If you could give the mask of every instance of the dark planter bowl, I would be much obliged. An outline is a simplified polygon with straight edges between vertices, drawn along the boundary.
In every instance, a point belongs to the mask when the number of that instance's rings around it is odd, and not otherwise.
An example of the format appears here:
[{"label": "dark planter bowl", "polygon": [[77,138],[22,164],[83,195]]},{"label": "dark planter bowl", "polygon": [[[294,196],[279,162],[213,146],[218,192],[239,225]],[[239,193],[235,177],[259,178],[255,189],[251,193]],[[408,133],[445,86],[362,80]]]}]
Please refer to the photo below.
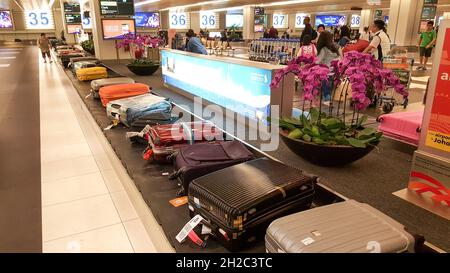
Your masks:
[{"label": "dark planter bowl", "polygon": [[127,67],[130,71],[137,75],[145,76],[147,75],[151,75],[157,71],[159,67],[159,64],[145,65],[136,65],[128,64]]},{"label": "dark planter bowl", "polygon": [[326,166],[340,166],[348,164],[360,159],[372,151],[377,143],[373,145],[369,145],[365,148],[358,148],[350,146],[340,145],[319,145],[311,142],[307,142],[299,139],[292,139],[288,137],[288,132],[285,130],[280,130],[280,134],[283,141],[288,147],[288,148],[301,157],[317,165]]}]

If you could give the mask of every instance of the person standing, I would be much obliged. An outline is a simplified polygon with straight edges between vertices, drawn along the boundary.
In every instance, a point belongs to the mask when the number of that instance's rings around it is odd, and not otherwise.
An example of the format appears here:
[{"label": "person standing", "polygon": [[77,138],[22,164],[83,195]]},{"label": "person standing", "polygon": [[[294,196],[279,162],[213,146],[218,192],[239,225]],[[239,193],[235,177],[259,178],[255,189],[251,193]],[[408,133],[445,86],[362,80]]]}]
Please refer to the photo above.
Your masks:
[{"label": "person standing", "polygon": [[370,53],[374,55],[376,59],[382,61],[383,57],[387,56],[387,55],[390,50],[390,40],[386,32],[384,20],[375,20],[372,26],[371,27],[371,31],[373,34],[372,40],[368,47],[362,52],[365,53]]},{"label": "person standing", "polygon": [[418,68],[417,66],[417,70],[427,70],[426,65],[428,61],[428,58],[430,58],[432,53],[433,48],[435,44],[437,37],[436,31],[433,29],[434,23],[432,20],[427,23],[427,27],[426,31],[422,32],[420,35],[419,43],[418,45],[420,52],[420,64]]},{"label": "person standing", "polygon": [[50,44],[49,40],[46,36],[45,33],[41,33],[40,37],[38,40],[38,47],[40,48],[42,56],[44,60],[44,63],[47,63],[46,56],[51,64],[53,62],[51,57],[50,50]]},{"label": "person standing", "polygon": [[269,31],[269,38],[275,38],[273,39],[279,38],[278,35],[278,30],[272,26]]},{"label": "person standing", "polygon": [[269,29],[265,28],[264,30],[263,37],[264,38],[269,38]]},{"label": "person standing", "polygon": [[318,36],[316,31],[312,28],[311,23],[310,24],[311,20],[310,17],[306,16],[303,21],[304,26],[305,26],[302,32],[300,39],[302,42],[305,35],[309,35],[311,38],[311,40],[315,40],[317,37]]},{"label": "person standing", "polygon": [[192,29],[189,29],[187,33],[186,34],[187,39],[188,37],[188,41],[186,47],[186,51],[200,54],[207,55],[207,51],[203,44],[202,44],[200,40],[196,35]]},{"label": "person standing", "polygon": [[[333,38],[333,34],[327,31],[323,31],[320,36],[317,44],[317,48],[318,56],[317,54],[318,63],[323,64],[330,66],[332,61],[341,58],[341,54],[338,46],[334,43]],[[325,81],[322,84],[323,95],[324,101],[329,101],[331,98],[331,80],[327,85]]]},{"label": "person standing", "polygon": [[370,41],[370,38],[369,27],[365,26],[367,27],[364,27],[363,31],[360,36],[359,39],[363,40]]},{"label": "person standing", "polygon": [[309,35],[305,35],[303,38],[302,43],[302,45],[299,50],[298,53],[297,57],[303,56],[306,57],[316,57],[317,53],[317,51],[316,46],[312,43],[311,38]]},{"label": "person standing", "polygon": [[345,25],[341,27],[340,35],[340,39],[339,39],[338,43],[341,48],[345,47],[350,41],[350,28],[347,26]]},{"label": "person standing", "polygon": [[317,26],[317,35],[316,39],[312,40],[312,43],[317,44],[319,38],[321,33],[324,31],[325,31],[325,26],[322,24],[321,24]]}]

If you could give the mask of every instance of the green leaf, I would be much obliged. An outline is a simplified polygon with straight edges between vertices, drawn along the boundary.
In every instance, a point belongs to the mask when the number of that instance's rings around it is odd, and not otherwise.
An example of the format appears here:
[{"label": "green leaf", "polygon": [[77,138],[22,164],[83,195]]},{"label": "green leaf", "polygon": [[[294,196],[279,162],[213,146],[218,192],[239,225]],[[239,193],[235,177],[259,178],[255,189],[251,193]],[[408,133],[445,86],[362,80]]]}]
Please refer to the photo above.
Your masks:
[{"label": "green leaf", "polygon": [[315,108],[311,108],[310,111],[310,121],[312,125],[317,123],[319,116],[319,111]]},{"label": "green leaf", "polygon": [[353,138],[347,138],[348,143],[352,146],[354,147],[361,148],[365,148],[366,146],[366,145],[363,141]]},{"label": "green leaf", "polygon": [[328,130],[333,134],[335,135],[340,131],[342,130],[339,128],[334,129]]},{"label": "green leaf", "polygon": [[378,132],[377,131],[375,128],[366,128],[364,129],[357,134],[358,138],[361,138],[363,136],[370,136]]},{"label": "green leaf", "polygon": [[302,124],[300,120],[295,118],[282,118],[281,120],[287,123],[289,123],[296,126],[302,126]]},{"label": "green leaf", "polygon": [[340,120],[336,118],[329,118],[321,121],[322,125],[326,127],[329,130],[333,129],[344,128],[345,126],[345,124]]},{"label": "green leaf", "polygon": [[301,115],[300,119],[302,123],[304,129],[305,128],[311,129],[311,125],[309,119],[303,115]]},{"label": "green leaf", "polygon": [[313,135],[312,130],[309,128],[303,128],[302,130],[304,134],[311,135],[309,136]]},{"label": "green leaf", "polygon": [[303,132],[298,128],[295,129],[291,132],[289,133],[288,137],[294,139],[299,139],[303,136]]},{"label": "green leaf", "polygon": [[367,115],[363,115],[362,117],[358,119],[356,126],[358,128],[362,126],[362,124],[366,122],[368,118],[368,117]]},{"label": "green leaf", "polygon": [[304,141],[311,142],[312,139],[310,135],[306,134],[304,134],[302,138],[303,138]]},{"label": "green leaf", "polygon": [[372,137],[367,139],[361,140],[364,144],[365,144],[376,141],[378,139],[376,137]]},{"label": "green leaf", "polygon": [[311,140],[315,143],[321,145],[325,144],[327,143],[323,140],[317,137],[315,137]]},{"label": "green leaf", "polygon": [[288,123],[284,121],[280,120],[279,123],[279,127],[291,131],[297,128],[296,126],[291,124],[292,123]]},{"label": "green leaf", "polygon": [[315,137],[321,136],[320,135],[320,131],[318,127],[319,126],[313,126],[311,130],[312,131],[312,135]]}]

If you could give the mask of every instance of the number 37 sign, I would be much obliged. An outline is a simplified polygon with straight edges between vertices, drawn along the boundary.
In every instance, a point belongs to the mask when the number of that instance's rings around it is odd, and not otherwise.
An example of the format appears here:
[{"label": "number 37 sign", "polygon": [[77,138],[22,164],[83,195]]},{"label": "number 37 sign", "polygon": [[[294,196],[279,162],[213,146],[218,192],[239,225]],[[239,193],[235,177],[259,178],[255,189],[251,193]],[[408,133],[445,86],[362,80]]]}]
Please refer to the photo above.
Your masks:
[{"label": "number 37 sign", "polygon": [[26,29],[54,29],[54,27],[53,14],[51,10],[25,10],[24,16],[25,14]]}]

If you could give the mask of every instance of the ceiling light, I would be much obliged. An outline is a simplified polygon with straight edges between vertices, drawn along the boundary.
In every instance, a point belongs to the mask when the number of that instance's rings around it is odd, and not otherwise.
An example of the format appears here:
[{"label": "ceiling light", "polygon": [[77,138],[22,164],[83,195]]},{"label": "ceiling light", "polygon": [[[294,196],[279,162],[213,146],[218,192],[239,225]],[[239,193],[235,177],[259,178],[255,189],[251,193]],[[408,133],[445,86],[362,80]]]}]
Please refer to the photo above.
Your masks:
[{"label": "ceiling light", "polygon": [[286,1],[276,2],[264,4],[258,5],[259,6],[265,7],[266,6],[273,6],[288,5],[297,4],[306,3],[317,2],[321,0],[293,0],[291,1]]},{"label": "ceiling light", "polygon": [[216,0],[212,1],[206,1],[193,4],[191,4],[180,6],[171,7],[163,9],[160,10],[162,11],[169,10],[173,10],[189,8],[190,7],[206,5],[215,4],[231,1],[229,0]]},{"label": "ceiling light", "polygon": [[239,10],[244,9],[245,6],[239,6],[235,7],[230,7],[226,8],[214,9],[208,11],[215,12],[227,11],[232,10]]},{"label": "ceiling light", "polygon": [[161,0],[148,0],[140,2],[134,4],[134,6],[141,6],[147,4],[156,3],[154,2],[158,2]]}]

